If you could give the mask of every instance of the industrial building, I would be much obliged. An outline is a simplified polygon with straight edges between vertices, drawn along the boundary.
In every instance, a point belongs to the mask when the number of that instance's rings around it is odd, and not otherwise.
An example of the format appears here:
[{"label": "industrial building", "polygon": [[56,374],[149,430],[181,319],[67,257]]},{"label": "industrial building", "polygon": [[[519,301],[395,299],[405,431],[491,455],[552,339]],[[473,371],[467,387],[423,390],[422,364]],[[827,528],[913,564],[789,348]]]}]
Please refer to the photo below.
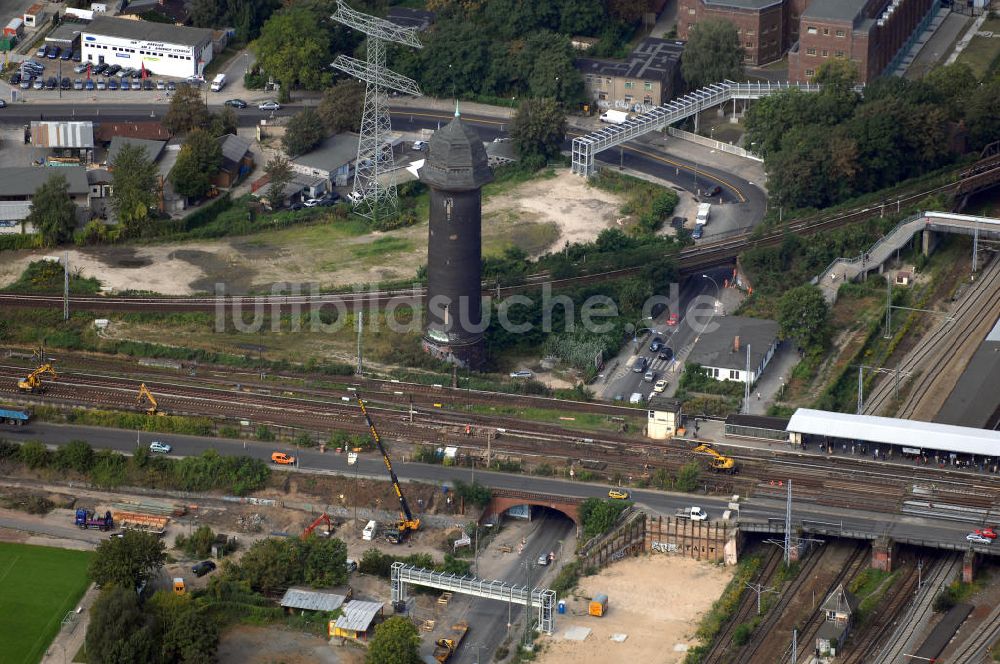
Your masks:
[{"label": "industrial building", "polygon": [[81,45],[83,62],[116,64],[137,69],[143,68],[158,75],[184,78],[203,74],[205,66],[213,59],[213,32],[208,29],[184,27],[160,23],[97,16],[82,31]]}]

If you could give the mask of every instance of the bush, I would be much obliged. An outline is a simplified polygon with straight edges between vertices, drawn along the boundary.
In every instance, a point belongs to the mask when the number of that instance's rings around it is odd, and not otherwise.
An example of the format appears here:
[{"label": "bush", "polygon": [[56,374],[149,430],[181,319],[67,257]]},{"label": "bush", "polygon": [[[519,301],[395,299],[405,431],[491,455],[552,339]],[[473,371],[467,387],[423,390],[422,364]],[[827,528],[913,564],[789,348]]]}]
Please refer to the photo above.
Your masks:
[{"label": "bush", "polygon": [[31,441],[21,446],[18,457],[20,461],[32,469],[38,469],[46,466],[50,463],[51,455],[49,451],[43,443],[36,441]]},{"label": "bush", "polygon": [[737,647],[741,647],[749,643],[754,631],[753,627],[745,622],[736,627],[733,633],[732,640],[733,645]]},{"label": "bush", "polygon": [[701,470],[700,464],[696,461],[690,461],[682,466],[678,471],[674,485],[676,490],[688,493],[694,491],[698,488]]},{"label": "bush", "polygon": [[957,604],[950,588],[946,588],[935,597],[932,607],[935,612],[940,613],[947,612]]},{"label": "bush", "polygon": [[456,479],[455,484],[455,491],[456,495],[466,502],[481,508],[485,507],[493,497],[490,489],[476,482],[468,484]]}]

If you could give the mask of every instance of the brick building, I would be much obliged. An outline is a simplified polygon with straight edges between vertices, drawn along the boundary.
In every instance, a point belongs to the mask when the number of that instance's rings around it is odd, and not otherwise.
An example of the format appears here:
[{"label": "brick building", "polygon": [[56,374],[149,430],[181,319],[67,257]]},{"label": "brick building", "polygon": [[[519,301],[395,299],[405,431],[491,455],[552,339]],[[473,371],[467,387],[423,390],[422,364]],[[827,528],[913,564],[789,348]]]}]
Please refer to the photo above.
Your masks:
[{"label": "brick building", "polygon": [[884,73],[890,65],[929,16],[937,3],[933,0],[840,0],[833,2],[814,0],[800,18],[800,40],[789,52],[789,80],[799,82],[810,81],[820,66],[830,58],[849,58],[857,67],[860,82],[867,82]]},{"label": "brick building", "polygon": [[659,106],[676,96],[681,91],[680,59],[683,49],[683,42],[654,38],[646,38],[635,47],[626,60],[617,60],[590,58],[577,58],[574,66],[583,74],[587,96],[603,109],[635,110],[641,106],[648,107]]},{"label": "brick building", "polygon": [[811,80],[819,66],[829,58],[840,57],[856,62],[860,82],[866,82],[884,72],[931,13],[935,0],[679,0],[678,17],[679,39],[688,40],[692,26],[711,17],[734,23],[745,51],[745,64],[756,66],[779,60],[787,51],[789,55],[789,81],[805,82]]}]

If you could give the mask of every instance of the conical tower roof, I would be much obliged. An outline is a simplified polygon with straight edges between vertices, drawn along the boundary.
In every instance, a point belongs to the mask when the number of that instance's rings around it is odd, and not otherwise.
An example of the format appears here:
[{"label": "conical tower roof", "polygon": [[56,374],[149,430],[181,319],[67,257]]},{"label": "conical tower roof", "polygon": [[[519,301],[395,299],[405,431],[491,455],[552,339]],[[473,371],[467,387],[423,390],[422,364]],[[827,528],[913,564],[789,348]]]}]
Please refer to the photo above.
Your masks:
[{"label": "conical tower roof", "polygon": [[428,156],[424,165],[419,172],[420,180],[429,186],[442,190],[461,191],[476,189],[493,180],[484,146],[477,132],[473,128],[462,121],[460,115],[456,109],[455,118],[447,125],[434,133],[428,144]]}]

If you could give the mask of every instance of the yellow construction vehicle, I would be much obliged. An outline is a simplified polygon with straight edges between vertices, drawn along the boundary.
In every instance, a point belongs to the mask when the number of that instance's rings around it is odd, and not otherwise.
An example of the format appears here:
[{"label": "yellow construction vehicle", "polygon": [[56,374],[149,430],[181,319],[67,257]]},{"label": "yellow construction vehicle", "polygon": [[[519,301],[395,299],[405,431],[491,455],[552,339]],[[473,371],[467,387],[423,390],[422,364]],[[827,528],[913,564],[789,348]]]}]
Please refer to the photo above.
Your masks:
[{"label": "yellow construction vehicle", "polygon": [[414,532],[420,529],[420,519],[414,517],[403,494],[397,477],[392,467],[390,458],[382,443],[381,439],[360,395],[356,394],[357,401],[369,427],[371,436],[382,455],[384,463],[391,477],[393,488],[399,500],[401,514],[396,526],[387,530],[386,537],[389,542],[398,544],[406,540],[410,532]]},{"label": "yellow construction vehicle", "polygon": [[712,457],[711,466],[713,470],[732,473],[736,471],[736,464],[734,459],[725,456],[719,453],[707,444],[702,444],[693,449],[693,452],[707,454]]},{"label": "yellow construction vehicle", "polygon": [[47,363],[32,371],[24,380],[18,382],[18,387],[21,391],[34,393],[45,390],[41,377],[45,374],[50,374],[53,381],[59,378],[52,364]]},{"label": "yellow construction vehicle", "polygon": [[136,398],[136,405],[141,406],[144,399],[148,401],[150,405],[146,410],[147,415],[153,415],[157,414],[158,405],[155,398],[143,382],[140,386],[138,394]]}]

